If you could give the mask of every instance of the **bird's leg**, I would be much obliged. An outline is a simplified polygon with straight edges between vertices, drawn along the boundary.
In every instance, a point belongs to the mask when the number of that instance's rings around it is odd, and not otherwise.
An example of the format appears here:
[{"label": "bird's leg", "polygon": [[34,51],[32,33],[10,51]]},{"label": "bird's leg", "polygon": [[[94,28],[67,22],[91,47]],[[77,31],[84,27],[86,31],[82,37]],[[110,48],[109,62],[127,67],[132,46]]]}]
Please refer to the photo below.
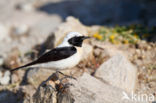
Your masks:
[{"label": "bird's leg", "polygon": [[69,87],[74,85],[70,83],[65,83],[65,84],[60,82],[60,83],[55,86],[57,87],[55,87],[57,91],[63,93],[61,92],[66,92],[67,88],[69,88]]},{"label": "bird's leg", "polygon": [[59,80],[61,81],[68,78],[75,79],[75,80],[77,79],[71,76],[67,75],[66,75],[63,73],[59,71],[56,71],[56,73],[59,73],[64,76],[64,77]]},{"label": "bird's leg", "polygon": [[[66,75],[63,73],[59,71],[57,71],[51,75],[47,80],[46,83],[48,80],[48,84],[49,82],[52,86],[53,87],[54,87],[57,92],[65,92],[67,89],[68,88],[71,86],[73,86],[73,84],[69,83],[67,82],[69,81],[63,81],[63,80],[68,78],[75,79],[77,79],[71,76]],[[59,74],[63,75],[64,76],[60,78]]]},{"label": "bird's leg", "polygon": [[70,83],[66,83],[65,85],[64,83],[64,87],[63,85],[64,89],[69,88],[69,86],[73,86],[74,85]]},{"label": "bird's leg", "polygon": [[59,80],[59,76],[57,72],[55,73],[53,73],[47,80],[47,81],[51,80],[55,82],[55,81]]}]

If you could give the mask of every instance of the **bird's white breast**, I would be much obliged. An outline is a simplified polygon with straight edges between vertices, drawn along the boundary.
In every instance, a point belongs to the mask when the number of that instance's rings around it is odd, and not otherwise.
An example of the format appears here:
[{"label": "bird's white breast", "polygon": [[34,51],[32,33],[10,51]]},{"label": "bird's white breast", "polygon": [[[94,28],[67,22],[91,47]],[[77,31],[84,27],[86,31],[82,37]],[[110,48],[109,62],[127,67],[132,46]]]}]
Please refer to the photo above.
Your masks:
[{"label": "bird's white breast", "polygon": [[35,67],[42,67],[55,69],[59,70],[60,69],[64,69],[71,68],[75,66],[80,62],[81,58],[81,54],[79,50],[77,50],[77,52],[68,58],[57,61],[55,61],[39,64],[35,65]]}]

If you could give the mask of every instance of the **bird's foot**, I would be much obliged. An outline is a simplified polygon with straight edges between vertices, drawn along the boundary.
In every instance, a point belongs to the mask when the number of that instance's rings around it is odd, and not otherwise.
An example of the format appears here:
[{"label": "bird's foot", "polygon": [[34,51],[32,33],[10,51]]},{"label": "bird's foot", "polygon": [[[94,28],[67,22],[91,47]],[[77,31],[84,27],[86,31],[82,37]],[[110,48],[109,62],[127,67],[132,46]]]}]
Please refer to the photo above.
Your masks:
[{"label": "bird's foot", "polygon": [[72,76],[66,75],[63,73],[59,71],[56,71],[56,73],[58,73],[64,76],[64,77],[60,79],[60,82],[63,81],[63,80],[68,78],[76,80],[76,78]]},{"label": "bird's foot", "polygon": [[73,86],[73,84],[69,83],[64,84],[62,83],[58,83],[60,84],[56,85],[56,87],[55,87],[57,91],[63,93],[61,92],[66,92],[67,89],[71,86]]}]

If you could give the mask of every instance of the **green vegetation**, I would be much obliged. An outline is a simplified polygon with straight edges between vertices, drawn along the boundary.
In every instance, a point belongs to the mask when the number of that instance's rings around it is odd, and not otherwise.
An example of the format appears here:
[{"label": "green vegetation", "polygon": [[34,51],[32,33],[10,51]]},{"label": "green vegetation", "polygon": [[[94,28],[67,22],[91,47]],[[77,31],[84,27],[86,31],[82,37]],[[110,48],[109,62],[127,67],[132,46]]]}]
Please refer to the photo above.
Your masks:
[{"label": "green vegetation", "polygon": [[128,26],[123,26],[107,27],[101,27],[94,35],[93,33],[93,37],[99,40],[104,41],[109,41],[114,44],[119,44],[121,43],[126,44],[130,44],[128,43],[134,44],[138,42],[142,39],[147,40],[152,37],[152,35],[156,34],[156,32],[155,27],[149,28],[146,27],[142,25],[132,25]]}]

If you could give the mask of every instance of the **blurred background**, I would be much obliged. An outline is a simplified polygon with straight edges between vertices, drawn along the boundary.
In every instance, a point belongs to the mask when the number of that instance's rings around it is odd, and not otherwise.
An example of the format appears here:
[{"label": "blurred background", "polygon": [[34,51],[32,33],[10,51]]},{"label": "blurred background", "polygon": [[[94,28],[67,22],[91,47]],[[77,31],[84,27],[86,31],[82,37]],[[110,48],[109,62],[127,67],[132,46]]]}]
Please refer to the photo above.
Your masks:
[{"label": "blurred background", "polygon": [[[74,30],[93,37],[95,39],[88,43],[92,48],[92,53],[96,62],[93,63],[91,59],[86,62],[82,62],[79,67],[88,67],[92,69],[86,69],[90,74],[94,74],[97,68],[104,62],[119,50],[125,53],[131,63],[135,65],[139,71],[138,75],[139,82],[138,91],[142,91],[146,93],[153,93],[156,98],[156,46],[156,0],[0,0],[0,103],[4,103],[4,101],[7,103],[30,103],[24,101],[30,98],[35,92],[40,83],[47,78],[47,71],[27,70],[22,70],[15,73],[11,74],[9,70],[22,65],[33,60],[43,53],[48,49],[51,49],[60,43],[61,39],[64,37],[67,32]],[[97,44],[100,42],[104,50],[97,48]],[[43,78],[38,79],[41,74]],[[37,75],[34,78],[34,74],[39,74]],[[87,46],[88,51],[90,52],[90,50]],[[49,76],[50,74],[53,72],[49,72]],[[43,75],[45,71],[45,75]]]},{"label": "blurred background", "polygon": [[[56,15],[62,20],[66,20],[64,19],[68,16],[73,16],[79,19],[83,24],[90,25],[96,25],[94,24],[103,25],[111,25],[120,24],[122,25],[134,23],[144,24],[150,26],[156,25],[155,21],[156,13],[155,14],[156,9],[155,4],[155,0],[1,0],[0,3],[0,10],[1,14],[0,21],[6,21],[8,18],[9,20],[15,16],[17,12],[41,13],[45,13],[52,16],[52,15]],[[31,15],[27,16],[30,17]]]},{"label": "blurred background", "polygon": [[[0,21],[0,27],[2,33],[0,34],[4,34],[3,31],[6,32],[11,32],[8,30],[5,31],[3,28],[10,29],[10,28],[14,28],[16,33],[17,32],[26,32],[30,27],[33,31],[38,32],[32,29],[39,29],[40,31],[38,33],[46,35],[48,33],[54,31],[59,24],[64,21],[68,16],[72,16],[80,20],[81,23],[85,25],[99,25],[103,26],[114,27],[118,25],[121,26],[127,26],[136,24],[139,24],[139,26],[137,25],[138,31],[141,29],[145,35],[143,35],[147,37],[150,33],[150,37],[146,38],[146,40],[151,41],[155,41],[155,35],[151,36],[151,32],[155,32],[156,18],[156,6],[155,8],[156,3],[155,0],[1,0],[0,3],[0,14],[1,12]],[[1,39],[6,37],[1,35],[0,37]],[[142,38],[141,36],[137,31],[137,35]],[[149,28],[147,31],[147,27],[150,27],[150,31]]]}]

